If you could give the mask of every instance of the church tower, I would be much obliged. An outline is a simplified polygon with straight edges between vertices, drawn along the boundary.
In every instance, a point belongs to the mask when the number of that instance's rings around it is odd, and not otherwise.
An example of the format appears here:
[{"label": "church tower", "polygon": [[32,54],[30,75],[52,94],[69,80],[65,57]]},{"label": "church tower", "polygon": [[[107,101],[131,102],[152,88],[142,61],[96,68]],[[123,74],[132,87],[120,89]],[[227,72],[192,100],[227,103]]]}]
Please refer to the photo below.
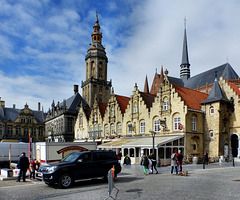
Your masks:
[{"label": "church tower", "polygon": [[190,66],[188,58],[188,53],[187,42],[186,25],[186,19],[183,20],[185,20],[184,23],[184,34],[183,45],[182,58],[182,62],[180,66],[181,67],[180,74],[180,78],[184,81],[188,80],[190,77]]},{"label": "church tower", "polygon": [[82,94],[83,98],[85,98],[89,106],[92,107],[94,102],[95,97],[96,98],[98,102],[108,102],[109,96],[110,98],[110,93],[112,84],[111,81],[107,81],[107,69],[108,59],[106,55],[105,49],[102,44],[102,33],[100,32],[100,28],[97,11],[96,13],[96,17],[95,22],[93,26],[93,33],[91,34],[92,40],[92,41],[87,52],[87,54],[85,58],[86,66],[86,80],[83,82],[82,80]]}]

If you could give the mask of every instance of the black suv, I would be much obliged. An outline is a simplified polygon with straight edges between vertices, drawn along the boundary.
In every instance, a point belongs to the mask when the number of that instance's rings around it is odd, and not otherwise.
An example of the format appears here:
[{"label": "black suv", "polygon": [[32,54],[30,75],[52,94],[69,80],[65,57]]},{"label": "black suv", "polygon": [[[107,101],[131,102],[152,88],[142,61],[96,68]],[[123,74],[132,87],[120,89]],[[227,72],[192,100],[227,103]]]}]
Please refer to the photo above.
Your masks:
[{"label": "black suv", "polygon": [[110,169],[114,166],[115,178],[121,171],[121,167],[118,161],[117,154],[113,151],[96,150],[94,151],[76,152],[68,155],[59,162],[48,164],[50,165],[41,166],[37,173],[37,178],[41,177],[46,184],[50,185],[57,184],[61,188],[66,188],[70,187],[72,183],[76,180],[85,179],[89,179],[99,177],[107,178],[107,174]]}]

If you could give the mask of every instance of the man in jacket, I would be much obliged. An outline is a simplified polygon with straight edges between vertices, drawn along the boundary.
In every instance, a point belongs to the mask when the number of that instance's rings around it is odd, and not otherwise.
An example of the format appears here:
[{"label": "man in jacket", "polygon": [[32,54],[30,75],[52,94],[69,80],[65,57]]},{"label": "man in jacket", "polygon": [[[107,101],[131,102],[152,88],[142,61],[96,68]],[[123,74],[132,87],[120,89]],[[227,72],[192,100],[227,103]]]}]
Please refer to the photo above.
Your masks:
[{"label": "man in jacket", "polygon": [[22,175],[23,181],[24,183],[25,181],[26,174],[28,167],[29,169],[29,161],[27,157],[26,158],[26,154],[24,151],[21,155],[21,158],[20,156],[19,161],[17,165],[17,168],[20,169],[17,180],[17,182],[21,182],[20,181]]}]

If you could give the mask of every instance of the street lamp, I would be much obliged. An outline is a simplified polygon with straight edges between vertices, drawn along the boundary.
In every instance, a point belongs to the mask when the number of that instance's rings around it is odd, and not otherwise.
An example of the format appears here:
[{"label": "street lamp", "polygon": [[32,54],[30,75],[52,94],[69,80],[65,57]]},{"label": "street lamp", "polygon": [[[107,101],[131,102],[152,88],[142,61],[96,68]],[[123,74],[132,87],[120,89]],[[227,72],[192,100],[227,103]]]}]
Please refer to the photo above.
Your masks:
[{"label": "street lamp", "polygon": [[152,134],[153,140],[153,155],[155,155],[155,146],[154,144],[155,140],[154,142],[155,138],[156,132],[150,130],[148,131]]}]

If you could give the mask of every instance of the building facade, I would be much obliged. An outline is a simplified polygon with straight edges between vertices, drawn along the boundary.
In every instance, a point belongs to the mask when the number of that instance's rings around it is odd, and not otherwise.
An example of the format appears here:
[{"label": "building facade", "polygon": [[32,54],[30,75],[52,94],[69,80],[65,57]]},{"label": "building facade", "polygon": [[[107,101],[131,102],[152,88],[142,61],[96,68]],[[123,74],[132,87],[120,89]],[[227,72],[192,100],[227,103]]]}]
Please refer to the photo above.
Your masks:
[{"label": "building facade", "polygon": [[[140,158],[143,154],[149,154],[154,151],[158,158],[162,159],[162,164],[168,164],[172,153],[181,149],[185,157],[185,162],[191,162],[193,157],[198,157],[201,161],[205,150],[209,153],[210,161],[217,161],[221,155],[227,159],[240,156],[239,141],[239,100],[240,91],[239,86],[240,81],[239,77],[229,63],[224,64],[192,77],[190,74],[190,65],[188,56],[186,26],[184,32],[182,62],[180,66],[180,78],[174,77],[170,77],[167,70],[163,71],[163,66],[160,74],[155,73],[150,93],[146,76],[144,90],[142,93],[135,84],[131,97],[125,97],[114,93],[113,89],[107,101],[101,102],[97,95],[93,91],[89,91],[88,97],[95,95],[91,108],[88,112],[80,108],[75,125],[75,139],[87,141],[97,140],[99,149],[112,149],[117,152],[122,151],[124,155],[129,154],[133,162],[138,163]],[[86,70],[87,77],[90,70]],[[94,24],[99,24],[97,19]],[[83,89],[83,93],[87,91]]]},{"label": "building facade", "polygon": [[56,105],[54,101],[53,102],[46,115],[45,126],[45,140],[48,142],[72,142],[74,139],[74,127],[79,109],[80,107],[84,107],[84,108],[88,107],[87,103],[86,102],[81,96],[78,91],[78,85],[74,85],[74,95],[70,97],[62,102],[58,102]]},{"label": "building facade", "polygon": [[5,106],[5,101],[2,101],[0,97],[0,141],[3,140],[13,140],[25,142],[29,142],[29,133],[33,134],[32,135],[32,140],[33,142],[37,142],[44,141],[44,122],[45,116],[44,112],[40,110],[40,103],[38,103],[38,110],[31,110],[27,104],[25,106],[23,109],[17,109],[15,105],[14,104],[12,108],[6,107]]}]

